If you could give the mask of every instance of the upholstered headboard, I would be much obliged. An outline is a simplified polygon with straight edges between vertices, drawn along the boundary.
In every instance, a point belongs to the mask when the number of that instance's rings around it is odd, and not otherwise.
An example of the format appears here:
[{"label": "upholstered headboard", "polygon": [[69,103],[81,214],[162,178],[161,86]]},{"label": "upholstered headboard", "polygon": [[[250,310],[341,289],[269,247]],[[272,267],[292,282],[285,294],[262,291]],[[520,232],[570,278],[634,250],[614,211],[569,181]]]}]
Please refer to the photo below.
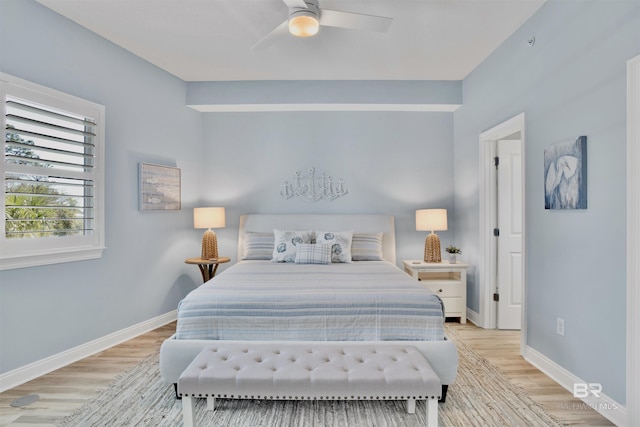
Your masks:
[{"label": "upholstered headboard", "polygon": [[396,262],[394,217],[386,215],[350,214],[341,215],[335,214],[249,214],[240,216],[238,251],[238,259],[241,259],[244,245],[244,234],[249,231],[256,232],[271,232],[275,229],[304,230],[319,230],[352,231],[356,233],[362,233],[383,232],[382,250],[384,259],[395,264]]}]

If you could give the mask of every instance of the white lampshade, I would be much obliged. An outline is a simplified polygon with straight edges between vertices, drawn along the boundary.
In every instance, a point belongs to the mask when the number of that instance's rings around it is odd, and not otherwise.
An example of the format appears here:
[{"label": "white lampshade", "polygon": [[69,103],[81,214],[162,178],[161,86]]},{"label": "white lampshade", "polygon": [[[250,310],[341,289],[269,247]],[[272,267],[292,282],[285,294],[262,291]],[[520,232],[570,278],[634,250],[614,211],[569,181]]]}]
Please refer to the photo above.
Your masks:
[{"label": "white lampshade", "polygon": [[448,229],[447,216],[447,209],[422,209],[416,211],[416,231],[444,231]]},{"label": "white lampshade", "polygon": [[199,229],[221,228],[225,227],[225,207],[202,207],[200,208],[194,208],[193,215],[194,213],[194,228]]},{"label": "white lampshade", "polygon": [[319,27],[319,22],[316,15],[310,12],[300,11],[295,14],[295,16],[291,16],[289,20],[289,30],[292,35],[300,37],[308,37],[317,34]]}]

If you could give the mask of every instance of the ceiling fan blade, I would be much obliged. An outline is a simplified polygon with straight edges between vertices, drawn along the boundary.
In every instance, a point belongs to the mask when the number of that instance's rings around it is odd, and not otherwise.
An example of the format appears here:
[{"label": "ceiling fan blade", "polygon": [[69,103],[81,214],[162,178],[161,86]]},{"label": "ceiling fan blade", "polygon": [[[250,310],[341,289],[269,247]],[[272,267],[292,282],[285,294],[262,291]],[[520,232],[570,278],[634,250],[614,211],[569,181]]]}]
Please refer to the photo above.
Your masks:
[{"label": "ceiling fan blade", "polygon": [[307,9],[308,7],[304,0],[283,0],[284,3],[290,8],[300,8]]},{"label": "ceiling fan blade", "polygon": [[263,50],[269,47],[276,42],[278,37],[289,33],[288,24],[288,20],[285,20],[273,30],[265,36],[259,41],[251,47],[251,50]]},{"label": "ceiling fan blade", "polygon": [[321,9],[320,25],[326,26],[337,27],[359,30],[363,30],[379,32],[386,32],[391,24],[393,18],[353,13],[349,12]]}]

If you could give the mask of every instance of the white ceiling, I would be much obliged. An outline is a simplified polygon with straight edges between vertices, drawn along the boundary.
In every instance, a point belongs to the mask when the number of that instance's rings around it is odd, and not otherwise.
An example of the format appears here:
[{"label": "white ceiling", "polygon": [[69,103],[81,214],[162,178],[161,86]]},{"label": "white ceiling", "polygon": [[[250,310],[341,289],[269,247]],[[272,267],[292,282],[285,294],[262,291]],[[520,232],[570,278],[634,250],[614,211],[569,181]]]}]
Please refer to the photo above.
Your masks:
[{"label": "white ceiling", "polygon": [[546,0],[320,0],[321,8],[392,17],[393,21],[387,33],[380,33],[323,27],[315,37],[303,39],[287,35],[265,50],[251,50],[252,46],[288,17],[287,6],[280,0],[37,0],[42,4],[176,76],[186,81],[277,80],[462,80],[535,12]]}]

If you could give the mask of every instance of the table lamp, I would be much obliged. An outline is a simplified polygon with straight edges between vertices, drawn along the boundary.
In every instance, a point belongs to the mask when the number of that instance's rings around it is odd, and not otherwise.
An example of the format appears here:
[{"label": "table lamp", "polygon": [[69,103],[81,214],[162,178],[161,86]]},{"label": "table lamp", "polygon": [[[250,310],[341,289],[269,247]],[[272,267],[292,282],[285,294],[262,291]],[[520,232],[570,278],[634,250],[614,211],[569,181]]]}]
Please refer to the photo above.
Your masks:
[{"label": "table lamp", "polygon": [[434,263],[441,262],[441,253],[440,240],[435,231],[444,231],[448,229],[447,220],[447,209],[422,209],[416,211],[416,231],[431,231],[431,233],[427,235],[425,242],[424,261]]},{"label": "table lamp", "polygon": [[194,208],[194,228],[199,229],[205,228],[208,230],[203,234],[202,243],[202,251],[201,258],[206,259],[218,259],[218,252],[217,237],[212,228],[221,228],[225,227],[225,207],[202,207],[200,208]]}]

